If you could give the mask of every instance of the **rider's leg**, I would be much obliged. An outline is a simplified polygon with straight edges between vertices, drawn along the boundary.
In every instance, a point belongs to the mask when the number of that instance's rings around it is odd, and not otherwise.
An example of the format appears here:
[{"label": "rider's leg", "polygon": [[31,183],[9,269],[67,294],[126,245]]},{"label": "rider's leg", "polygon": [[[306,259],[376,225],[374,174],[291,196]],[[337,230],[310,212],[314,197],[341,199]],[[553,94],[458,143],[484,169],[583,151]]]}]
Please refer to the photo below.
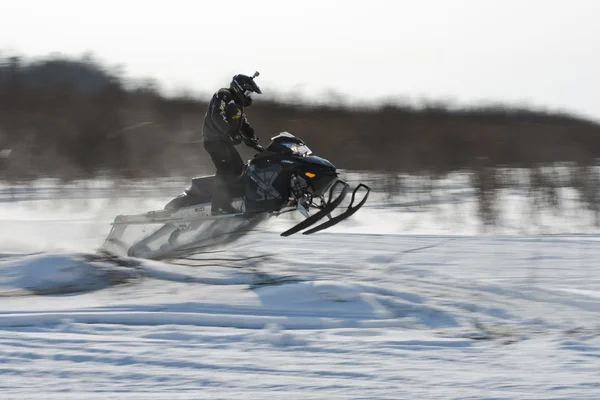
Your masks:
[{"label": "rider's leg", "polygon": [[217,169],[212,202],[212,210],[214,214],[221,210],[228,213],[236,212],[231,205],[231,200],[234,195],[239,192],[239,177],[243,171],[244,163],[241,157],[235,148],[231,143],[223,141],[205,141],[204,146],[211,158]]}]

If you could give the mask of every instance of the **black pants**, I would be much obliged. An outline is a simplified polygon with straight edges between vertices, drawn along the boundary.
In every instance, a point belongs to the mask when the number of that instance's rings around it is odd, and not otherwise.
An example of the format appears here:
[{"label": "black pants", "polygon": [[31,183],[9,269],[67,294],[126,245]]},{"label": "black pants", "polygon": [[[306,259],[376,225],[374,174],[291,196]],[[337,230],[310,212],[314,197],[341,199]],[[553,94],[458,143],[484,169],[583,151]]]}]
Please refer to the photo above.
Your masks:
[{"label": "black pants", "polygon": [[214,140],[215,141],[205,141],[204,146],[207,152],[209,153],[217,171],[216,174],[225,177],[238,177],[242,172],[245,164],[240,155],[233,145],[230,142]]},{"label": "black pants", "polygon": [[238,178],[242,173],[245,164],[237,150],[235,149],[234,145],[228,142],[215,140],[217,141],[205,141],[204,146],[206,150],[210,155],[213,162],[216,168],[216,173],[215,186],[213,191],[212,208],[214,212],[220,208],[228,212],[234,212],[230,204],[230,200],[234,197],[241,195],[242,188]]}]

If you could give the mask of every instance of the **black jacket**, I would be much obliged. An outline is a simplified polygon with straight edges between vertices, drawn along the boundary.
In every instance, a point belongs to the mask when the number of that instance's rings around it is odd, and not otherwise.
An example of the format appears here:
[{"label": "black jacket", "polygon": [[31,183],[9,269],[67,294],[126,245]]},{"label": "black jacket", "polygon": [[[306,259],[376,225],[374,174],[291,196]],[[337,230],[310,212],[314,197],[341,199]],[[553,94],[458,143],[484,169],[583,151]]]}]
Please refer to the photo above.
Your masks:
[{"label": "black jacket", "polygon": [[249,125],[245,115],[243,106],[239,103],[234,95],[229,89],[223,88],[214,94],[208,106],[203,125],[203,135],[204,141],[225,141],[230,142],[236,145],[242,142],[241,133],[247,137],[252,138],[255,136],[254,129]]}]

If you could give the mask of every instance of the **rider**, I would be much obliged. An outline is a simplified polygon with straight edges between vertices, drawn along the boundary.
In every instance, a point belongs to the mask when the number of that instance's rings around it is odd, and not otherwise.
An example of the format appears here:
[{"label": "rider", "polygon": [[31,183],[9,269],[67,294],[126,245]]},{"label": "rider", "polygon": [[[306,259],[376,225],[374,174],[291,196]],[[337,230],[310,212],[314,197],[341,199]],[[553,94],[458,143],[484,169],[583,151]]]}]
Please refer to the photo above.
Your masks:
[{"label": "rider", "polygon": [[234,146],[243,142],[247,145],[259,151],[263,151],[253,129],[248,123],[243,107],[250,107],[252,103],[252,93],[263,93],[253,79],[260,75],[257,71],[252,77],[240,74],[234,76],[229,87],[218,90],[213,96],[208,106],[203,125],[203,137],[204,147],[211,157],[216,169],[215,187],[213,191],[212,214],[236,212],[229,201],[242,189],[238,179],[242,173],[245,164],[240,155]]}]

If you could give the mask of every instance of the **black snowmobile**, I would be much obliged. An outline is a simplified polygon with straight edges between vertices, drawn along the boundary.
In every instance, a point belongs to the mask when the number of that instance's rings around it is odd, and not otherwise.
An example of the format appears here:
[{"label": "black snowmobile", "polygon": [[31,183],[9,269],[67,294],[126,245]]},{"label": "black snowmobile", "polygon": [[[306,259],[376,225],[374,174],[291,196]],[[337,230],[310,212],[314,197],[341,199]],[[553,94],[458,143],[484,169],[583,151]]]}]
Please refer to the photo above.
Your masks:
[{"label": "black snowmobile", "polygon": [[[159,259],[190,255],[207,247],[230,242],[244,235],[269,217],[296,210],[306,218],[280,235],[288,236],[304,230],[303,234],[308,235],[330,227],[351,216],[365,204],[370,191],[369,187],[361,183],[352,191],[350,203],[344,211],[334,216],[332,214],[345,199],[349,191],[349,185],[339,178],[335,166],[328,161],[312,154],[302,140],[286,132],[273,137],[270,145],[259,153],[247,163],[241,176],[238,193],[232,193],[232,213],[213,215],[211,208],[212,193],[215,188],[219,188],[217,176],[209,176],[193,179],[191,185],[185,192],[168,203],[163,210],[134,215],[120,215],[115,218],[112,229],[102,249],[111,252],[125,252],[130,256]],[[126,228],[132,225],[143,225],[164,224],[160,228],[141,240],[136,240],[130,245],[124,237]],[[361,200],[354,204],[359,190],[364,192]],[[328,221],[315,225],[326,216]]]}]

